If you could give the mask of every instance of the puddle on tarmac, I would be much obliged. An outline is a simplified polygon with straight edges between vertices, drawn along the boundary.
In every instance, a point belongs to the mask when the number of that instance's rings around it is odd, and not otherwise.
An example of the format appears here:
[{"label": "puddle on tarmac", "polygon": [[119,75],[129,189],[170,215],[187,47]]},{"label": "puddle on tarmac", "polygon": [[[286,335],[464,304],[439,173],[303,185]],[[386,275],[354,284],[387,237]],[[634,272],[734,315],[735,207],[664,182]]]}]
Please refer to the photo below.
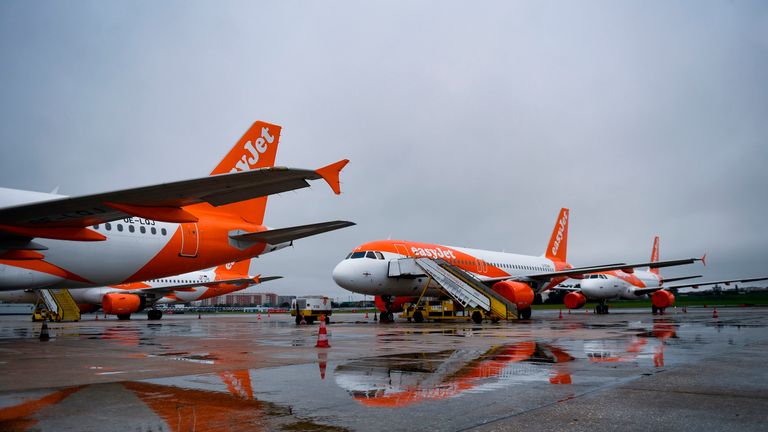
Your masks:
[{"label": "puddle on tarmac", "polygon": [[[237,370],[57,389],[0,393],[0,430],[78,431],[83,430],[127,430],[158,431],[206,430],[398,430],[426,424],[423,418],[429,418],[429,429],[460,429],[561,401],[566,401],[599,388],[660,373],[674,366],[694,367],[698,360],[761,340],[761,329],[708,322],[681,322],[665,318],[642,322],[622,322],[619,334],[607,330],[603,338],[587,339],[570,336],[570,329],[585,329],[583,323],[557,323],[547,327],[562,327],[560,333],[547,339],[521,337],[517,330],[499,343],[480,345],[476,342],[441,344],[449,339],[439,337],[483,333],[502,338],[494,327],[461,326],[448,329],[388,330],[376,335],[375,355],[349,360],[333,360],[333,351],[318,350],[316,361],[310,363]],[[209,353],[163,348],[154,350],[152,357],[221,365],[233,360]],[[309,333],[292,333],[282,339],[287,349],[276,357],[293,357],[299,350],[291,351],[291,347],[302,347],[302,353],[316,341]],[[101,329],[100,336],[115,343],[142,343],[143,331]],[[378,345],[378,341],[399,338],[418,343],[425,332],[438,337],[421,341],[420,351],[392,353],[414,344],[391,343]],[[94,401],[98,401],[98,414],[93,413]]]}]

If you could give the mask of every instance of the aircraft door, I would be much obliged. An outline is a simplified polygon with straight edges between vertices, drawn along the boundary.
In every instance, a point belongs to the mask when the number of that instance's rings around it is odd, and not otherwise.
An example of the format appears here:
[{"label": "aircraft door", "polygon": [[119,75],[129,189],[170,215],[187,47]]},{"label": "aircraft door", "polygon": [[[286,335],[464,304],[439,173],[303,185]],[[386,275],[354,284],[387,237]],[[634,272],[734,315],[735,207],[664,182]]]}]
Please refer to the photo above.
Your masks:
[{"label": "aircraft door", "polygon": [[183,257],[196,257],[198,253],[199,243],[198,227],[197,223],[184,223],[180,224],[182,236],[182,243],[179,255]]}]

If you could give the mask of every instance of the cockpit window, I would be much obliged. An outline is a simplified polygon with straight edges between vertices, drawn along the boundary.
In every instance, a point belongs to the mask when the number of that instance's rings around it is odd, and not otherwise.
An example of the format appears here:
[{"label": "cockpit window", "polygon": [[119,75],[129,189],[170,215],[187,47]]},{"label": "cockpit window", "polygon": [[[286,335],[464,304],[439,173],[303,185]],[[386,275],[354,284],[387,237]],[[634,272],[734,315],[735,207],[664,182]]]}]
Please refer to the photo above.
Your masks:
[{"label": "cockpit window", "polygon": [[381,260],[384,260],[385,259],[382,253],[377,251],[375,252],[374,252],[377,258]]},{"label": "cockpit window", "polygon": [[361,258],[365,257],[366,252],[355,252],[353,253],[352,253],[350,258],[353,259]]},{"label": "cockpit window", "polygon": [[371,251],[368,251],[366,254],[366,258],[376,259],[376,258],[375,254]]},{"label": "cockpit window", "polygon": [[349,259],[352,255],[352,253],[349,253],[346,257],[345,259]]}]

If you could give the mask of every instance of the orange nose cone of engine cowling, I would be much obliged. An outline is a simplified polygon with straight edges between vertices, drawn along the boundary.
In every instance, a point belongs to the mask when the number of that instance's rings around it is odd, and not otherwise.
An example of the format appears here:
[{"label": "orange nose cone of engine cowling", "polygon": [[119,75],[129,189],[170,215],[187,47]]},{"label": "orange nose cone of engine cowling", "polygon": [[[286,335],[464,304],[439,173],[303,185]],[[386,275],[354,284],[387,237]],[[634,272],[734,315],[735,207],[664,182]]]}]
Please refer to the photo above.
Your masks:
[{"label": "orange nose cone of engine cowling", "polygon": [[564,302],[565,306],[569,309],[577,309],[582,307],[586,302],[586,297],[582,294],[578,292],[569,292],[564,298]]},{"label": "orange nose cone of engine cowling", "polygon": [[128,314],[136,312],[140,309],[141,303],[140,297],[134,294],[109,293],[105,295],[102,300],[102,307],[105,314]]},{"label": "orange nose cone of engine cowling", "polygon": [[675,301],[675,297],[671,292],[664,290],[660,290],[655,292],[651,295],[651,299],[654,306],[661,309],[669,307],[673,305]]},{"label": "orange nose cone of engine cowling", "polygon": [[534,293],[530,286],[522,282],[502,281],[493,285],[492,289],[507,299],[516,304],[518,309],[528,309],[534,300]]}]

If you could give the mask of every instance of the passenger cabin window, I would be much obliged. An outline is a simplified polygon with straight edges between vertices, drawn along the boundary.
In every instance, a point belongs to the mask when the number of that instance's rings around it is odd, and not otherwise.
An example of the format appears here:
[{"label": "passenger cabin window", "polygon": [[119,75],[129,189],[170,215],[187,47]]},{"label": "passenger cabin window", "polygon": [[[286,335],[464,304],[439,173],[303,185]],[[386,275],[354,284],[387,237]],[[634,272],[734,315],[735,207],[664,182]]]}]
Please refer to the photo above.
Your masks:
[{"label": "passenger cabin window", "polygon": [[135,227],[132,225],[128,225],[128,228],[129,232],[133,233],[135,231]]},{"label": "passenger cabin window", "polygon": [[109,223],[105,223],[105,228],[107,231],[111,230],[111,224]]},{"label": "passenger cabin window", "polygon": [[123,231],[123,227],[122,224],[117,224],[117,230],[121,232]]},{"label": "passenger cabin window", "polygon": [[156,228],[155,227],[151,227],[151,234],[155,235],[157,232]]},{"label": "passenger cabin window", "polygon": [[352,252],[351,258],[354,259],[362,258],[365,256],[365,252],[354,252],[353,254]]}]

